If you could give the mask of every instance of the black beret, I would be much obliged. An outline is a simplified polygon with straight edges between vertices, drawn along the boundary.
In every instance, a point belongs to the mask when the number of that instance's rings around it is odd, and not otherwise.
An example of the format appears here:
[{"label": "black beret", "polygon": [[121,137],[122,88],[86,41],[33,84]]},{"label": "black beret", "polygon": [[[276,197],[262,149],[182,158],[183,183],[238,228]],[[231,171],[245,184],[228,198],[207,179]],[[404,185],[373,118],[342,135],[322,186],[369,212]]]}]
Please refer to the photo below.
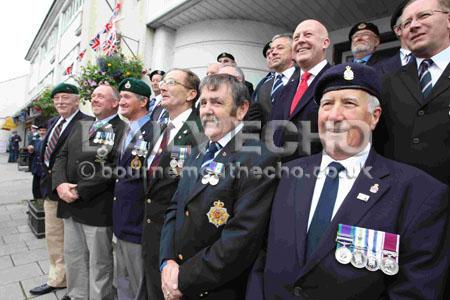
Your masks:
[{"label": "black beret", "polygon": [[263,55],[266,59],[267,55],[267,51],[270,49],[272,41],[270,41],[266,43],[263,49]]},{"label": "black beret", "polygon": [[235,61],[235,59],[233,55],[229,53],[224,52],[220,54],[217,57],[217,61],[218,63],[220,58],[225,58],[225,57],[229,58],[234,61]]},{"label": "black beret", "polygon": [[51,97],[53,98],[57,93],[63,93],[74,94],[78,95],[79,93],[79,92],[78,88],[74,85],[66,83],[61,83],[56,86],[53,89],[51,93]]},{"label": "black beret", "polygon": [[361,22],[359,23],[358,23],[352,27],[349,33],[349,38],[350,42],[352,40],[352,36],[358,31],[363,30],[369,30],[371,31],[379,37],[380,36],[378,28],[375,24],[366,22]]},{"label": "black beret", "polygon": [[165,75],[165,72],[161,70],[155,70],[153,71],[148,75],[151,81],[153,79],[151,78],[155,75],[165,76],[163,75]]},{"label": "black beret", "polygon": [[345,63],[336,65],[328,69],[319,79],[316,86],[314,95],[316,103],[319,104],[321,99],[324,94],[330,91],[344,89],[358,89],[363,90],[380,99],[381,87],[381,79],[375,70],[371,67],[364,64],[356,63]]},{"label": "black beret", "polygon": [[39,124],[38,129],[47,129],[47,126],[45,125],[40,125]]},{"label": "black beret", "polygon": [[151,93],[150,87],[143,81],[135,78],[126,78],[120,82],[119,87],[119,91],[129,91],[146,97],[150,97]]},{"label": "black beret", "polygon": [[394,31],[394,27],[396,24],[398,19],[399,19],[403,12],[403,10],[405,6],[410,0],[403,0],[395,9],[392,15],[390,22],[391,30]]}]

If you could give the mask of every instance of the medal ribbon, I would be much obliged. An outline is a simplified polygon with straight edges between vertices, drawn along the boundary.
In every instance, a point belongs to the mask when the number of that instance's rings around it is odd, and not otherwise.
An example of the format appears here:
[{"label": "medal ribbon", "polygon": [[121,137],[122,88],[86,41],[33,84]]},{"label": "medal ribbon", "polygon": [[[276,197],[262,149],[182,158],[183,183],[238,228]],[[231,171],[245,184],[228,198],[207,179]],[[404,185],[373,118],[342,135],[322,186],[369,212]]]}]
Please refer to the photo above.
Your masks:
[{"label": "medal ribbon", "polygon": [[[389,233],[385,232],[384,235],[384,242],[383,249],[384,251],[388,251],[395,254],[393,257],[396,261],[397,263],[398,261],[399,241],[399,236],[396,234]],[[388,255],[383,255],[386,256]]]}]

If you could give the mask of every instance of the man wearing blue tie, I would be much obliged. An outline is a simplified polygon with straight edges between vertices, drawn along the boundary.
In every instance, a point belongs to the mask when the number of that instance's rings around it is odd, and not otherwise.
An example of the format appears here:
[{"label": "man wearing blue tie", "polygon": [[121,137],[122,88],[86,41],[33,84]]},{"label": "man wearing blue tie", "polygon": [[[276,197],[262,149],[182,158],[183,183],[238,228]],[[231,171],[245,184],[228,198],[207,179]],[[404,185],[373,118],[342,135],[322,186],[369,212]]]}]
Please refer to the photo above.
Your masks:
[{"label": "man wearing blue tie", "polygon": [[447,231],[449,209],[448,198],[448,187],[425,173],[413,167],[386,159],[375,152],[371,146],[371,133],[377,124],[381,114],[379,99],[381,84],[375,70],[363,64],[351,63],[334,66],[326,71],[317,84],[314,97],[319,104],[318,122],[320,138],[324,149],[322,153],[292,161],[285,165],[288,169],[301,168],[303,176],[282,176],[273,203],[266,252],[262,252],[254,266],[247,290],[247,299],[343,299],[441,299],[449,258],[449,243]]}]

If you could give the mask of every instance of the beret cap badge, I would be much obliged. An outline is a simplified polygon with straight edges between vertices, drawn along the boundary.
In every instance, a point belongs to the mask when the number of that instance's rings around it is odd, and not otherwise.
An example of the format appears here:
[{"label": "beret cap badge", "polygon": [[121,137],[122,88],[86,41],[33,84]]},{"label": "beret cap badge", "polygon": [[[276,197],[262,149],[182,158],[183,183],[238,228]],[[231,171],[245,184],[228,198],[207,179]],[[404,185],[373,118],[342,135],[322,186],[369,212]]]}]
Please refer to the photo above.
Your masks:
[{"label": "beret cap badge", "polygon": [[346,66],[346,70],[344,72],[343,77],[345,80],[349,80],[349,81],[354,79],[354,74],[352,70],[351,71],[351,66]]},{"label": "beret cap badge", "polygon": [[125,85],[123,86],[128,89],[132,87],[131,86],[130,81],[127,81]]},{"label": "beret cap badge", "polygon": [[366,28],[366,24],[364,23],[362,23],[358,25],[358,29],[362,29]]}]

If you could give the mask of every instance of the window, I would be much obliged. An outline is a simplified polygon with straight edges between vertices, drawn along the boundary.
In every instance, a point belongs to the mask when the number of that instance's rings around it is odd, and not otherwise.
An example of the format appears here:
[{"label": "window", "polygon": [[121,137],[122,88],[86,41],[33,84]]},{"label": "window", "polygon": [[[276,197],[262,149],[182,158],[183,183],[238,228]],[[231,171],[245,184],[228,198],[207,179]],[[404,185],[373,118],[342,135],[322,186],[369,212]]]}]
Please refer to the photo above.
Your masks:
[{"label": "window", "polygon": [[72,21],[74,17],[79,11],[83,4],[84,0],[72,0],[66,7],[63,13],[62,18],[61,27],[62,25],[62,30],[65,31]]}]

